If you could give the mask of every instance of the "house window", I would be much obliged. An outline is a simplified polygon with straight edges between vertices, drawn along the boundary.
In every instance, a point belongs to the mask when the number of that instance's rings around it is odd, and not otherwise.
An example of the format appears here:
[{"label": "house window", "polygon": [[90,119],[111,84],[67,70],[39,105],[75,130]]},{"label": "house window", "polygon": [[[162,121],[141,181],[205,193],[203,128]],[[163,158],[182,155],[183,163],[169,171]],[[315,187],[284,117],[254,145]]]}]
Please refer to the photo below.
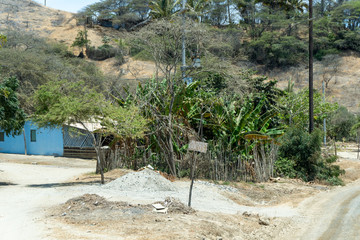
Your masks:
[{"label": "house window", "polygon": [[0,132],[0,142],[4,142],[4,138],[5,136],[4,132]]},{"label": "house window", "polygon": [[30,133],[31,142],[36,142],[36,130],[31,130]]}]

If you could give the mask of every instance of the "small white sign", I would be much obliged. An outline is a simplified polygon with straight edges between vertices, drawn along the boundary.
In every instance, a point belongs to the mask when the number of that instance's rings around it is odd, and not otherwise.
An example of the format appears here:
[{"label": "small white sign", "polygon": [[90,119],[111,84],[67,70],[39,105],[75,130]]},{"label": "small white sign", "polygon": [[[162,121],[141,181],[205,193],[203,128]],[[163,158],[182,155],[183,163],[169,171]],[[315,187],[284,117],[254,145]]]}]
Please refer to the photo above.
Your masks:
[{"label": "small white sign", "polygon": [[195,151],[205,153],[207,152],[207,146],[208,144],[204,142],[192,141],[190,141],[188,149],[190,151]]}]

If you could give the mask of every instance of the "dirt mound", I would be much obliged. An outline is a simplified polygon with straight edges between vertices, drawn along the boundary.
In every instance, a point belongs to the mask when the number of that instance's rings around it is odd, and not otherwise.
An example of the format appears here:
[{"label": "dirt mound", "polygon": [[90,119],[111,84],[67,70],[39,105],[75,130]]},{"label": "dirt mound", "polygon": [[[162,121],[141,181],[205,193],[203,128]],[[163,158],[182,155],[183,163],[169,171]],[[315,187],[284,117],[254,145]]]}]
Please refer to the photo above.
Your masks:
[{"label": "dirt mound", "polygon": [[88,210],[92,210],[99,207],[108,207],[110,204],[106,199],[102,197],[95,194],[87,194],[68,200],[64,205],[65,208],[69,210],[74,211],[80,211],[85,209]]},{"label": "dirt mound", "polygon": [[170,197],[167,197],[164,202],[164,204],[167,208],[168,206],[168,213],[186,214],[190,214],[195,213],[195,210],[192,208],[184,204],[178,199]]},{"label": "dirt mound", "polygon": [[103,221],[132,217],[140,217],[144,214],[151,213],[152,208],[148,205],[136,205],[130,204],[126,202],[114,201],[108,201],[104,198],[96,194],[87,194],[71,199],[57,207],[52,210],[51,215],[52,216],[60,217],[67,222],[73,223],[77,222],[82,223],[89,223],[89,222],[97,224]]},{"label": "dirt mound", "polygon": [[148,192],[167,191],[177,191],[176,187],[172,183],[172,182],[166,179],[159,173],[146,168],[142,171],[138,172],[129,173],[105,185],[104,188],[117,190],[122,191],[137,191],[135,192],[144,191]]}]

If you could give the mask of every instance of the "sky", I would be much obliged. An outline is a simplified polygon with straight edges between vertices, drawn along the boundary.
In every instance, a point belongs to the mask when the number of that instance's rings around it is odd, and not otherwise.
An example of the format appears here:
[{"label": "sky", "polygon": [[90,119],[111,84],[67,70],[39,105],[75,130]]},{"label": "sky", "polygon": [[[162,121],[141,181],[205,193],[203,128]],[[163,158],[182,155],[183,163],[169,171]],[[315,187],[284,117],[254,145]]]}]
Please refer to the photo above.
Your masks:
[{"label": "sky", "polygon": [[[92,4],[96,2],[98,2],[101,0],[46,0],[46,4],[47,6],[52,8],[66,11],[74,13],[78,12],[80,10],[84,7],[90,4]],[[45,0],[33,0],[43,5]]]}]

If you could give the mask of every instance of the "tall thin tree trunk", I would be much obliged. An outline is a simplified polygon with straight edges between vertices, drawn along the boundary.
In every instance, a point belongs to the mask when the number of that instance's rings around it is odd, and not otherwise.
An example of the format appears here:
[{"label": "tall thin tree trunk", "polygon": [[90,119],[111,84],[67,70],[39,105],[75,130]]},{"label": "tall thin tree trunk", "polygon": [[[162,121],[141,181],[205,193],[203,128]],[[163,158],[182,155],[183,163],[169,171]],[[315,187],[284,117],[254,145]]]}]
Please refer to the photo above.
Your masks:
[{"label": "tall thin tree trunk", "polygon": [[100,147],[96,146],[95,145],[95,149],[97,157],[97,162],[98,168],[100,172],[101,178],[101,183],[103,184],[105,183],[104,179],[104,175],[103,168],[101,164],[100,155]]},{"label": "tall thin tree trunk", "polygon": [[104,178],[104,174],[103,169],[100,158],[100,149],[101,141],[99,142],[97,141],[95,136],[93,132],[92,132],[87,128],[83,122],[80,122],[80,123],[84,128],[91,136],[93,140],[94,147],[97,157],[97,167],[95,168],[99,169],[99,170],[101,177],[101,183],[103,184],[105,183]]}]

